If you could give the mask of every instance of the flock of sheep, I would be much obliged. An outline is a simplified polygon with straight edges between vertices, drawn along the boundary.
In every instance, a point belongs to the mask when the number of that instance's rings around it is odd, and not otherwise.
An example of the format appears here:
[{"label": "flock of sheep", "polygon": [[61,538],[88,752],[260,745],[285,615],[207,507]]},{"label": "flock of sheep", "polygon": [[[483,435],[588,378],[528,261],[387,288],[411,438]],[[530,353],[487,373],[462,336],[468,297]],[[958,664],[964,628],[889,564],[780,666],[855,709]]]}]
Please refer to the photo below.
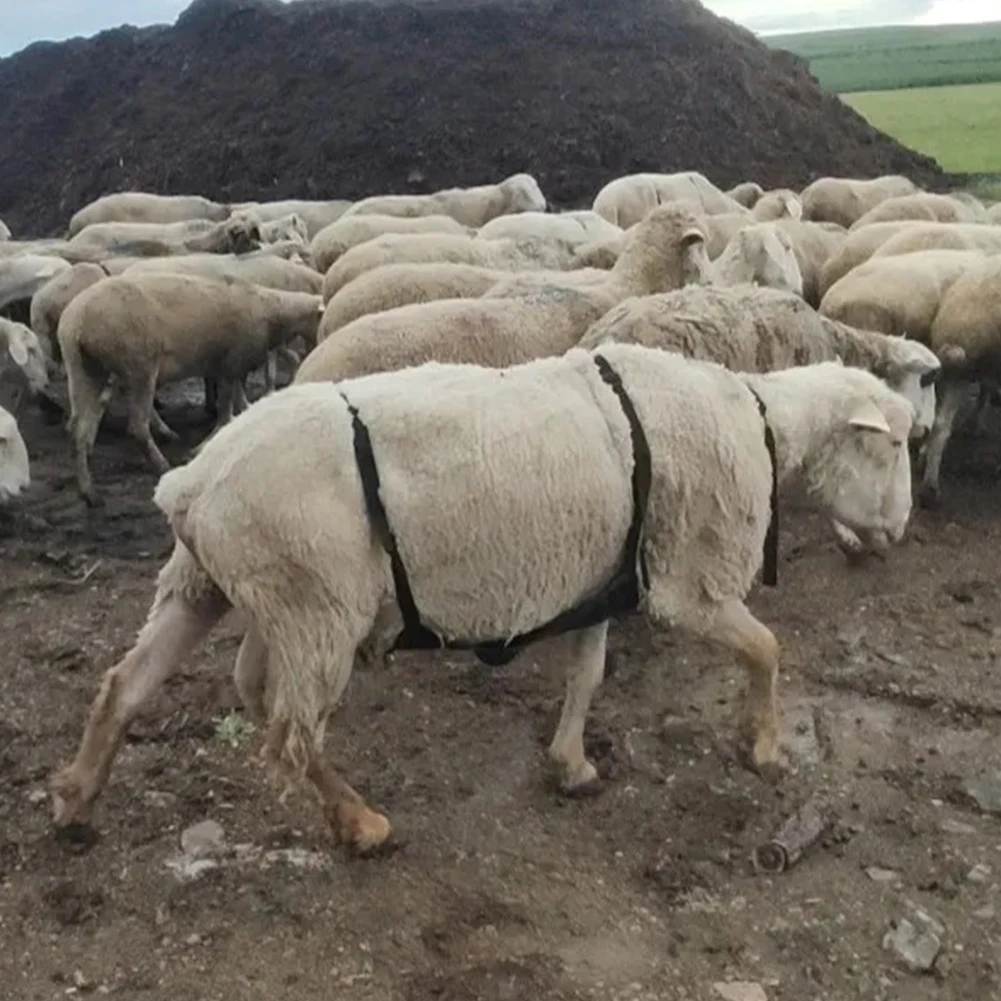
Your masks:
[{"label": "flock of sheep", "polygon": [[[116,392],[125,400],[129,432],[162,475],[153,497],[174,531],[175,544],[137,644],[104,676],[75,759],[52,779],[55,822],[63,827],[87,820],[130,720],[225,614],[235,608],[245,631],[233,674],[246,711],[265,727],[265,752],[276,776],[312,783],[337,840],[360,852],[385,844],[391,828],[322,757],[323,732],[355,662],[405,648],[465,647],[496,666],[532,642],[566,672],[566,699],[549,752],[565,792],[578,792],[598,779],[582,743],[585,717],[603,672],[608,619],[634,609],[730,648],[748,668],[749,761],[764,770],[778,761],[777,639],[743,604],[756,576],[775,584],[778,511],[787,488],[804,488],[847,555],[882,553],[903,536],[912,508],[911,448],[922,464],[920,496],[937,499],[942,454],[961,404],[975,385],[985,405],[1001,371],[1001,205],[988,208],[970,196],[925,193],[901,176],[818,179],[798,194],[747,183],[724,193],[697,172],[630,175],[605,185],[588,211],[554,212],[527,173],[479,187],[347,201],[219,204],[201,197],[122,193],[102,197],[73,216],[65,239],[15,241],[0,223],[0,304],[31,321],[0,320],[1,356],[23,375],[26,399],[65,377],[78,487],[90,504],[101,502],[88,462],[105,408]],[[178,437],[155,408],[158,386],[201,378],[216,427],[185,465],[172,469],[156,442]],[[13,415],[0,412],[0,501],[29,484],[29,458]],[[248,406],[247,378],[264,368],[266,395]],[[291,368],[292,384],[276,392],[279,362]]]}]

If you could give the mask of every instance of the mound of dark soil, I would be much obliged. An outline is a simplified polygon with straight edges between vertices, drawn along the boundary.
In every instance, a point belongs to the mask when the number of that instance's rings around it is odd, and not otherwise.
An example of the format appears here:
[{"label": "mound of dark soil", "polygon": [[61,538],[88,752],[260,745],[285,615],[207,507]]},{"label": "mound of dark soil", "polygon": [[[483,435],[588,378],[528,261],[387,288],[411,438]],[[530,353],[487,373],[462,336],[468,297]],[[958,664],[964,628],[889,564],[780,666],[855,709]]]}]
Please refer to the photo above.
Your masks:
[{"label": "mound of dark soil", "polygon": [[745,180],[798,187],[821,174],[905,173],[929,187],[944,179],[936,165],[876,131],[835,96],[823,93],[797,57],[765,48],[749,32],[710,14],[693,0],[463,0],[387,2],[196,0],[172,27],[115,30],[61,44],[39,43],[0,63],[0,214],[22,235],[60,231],[74,210],[103,193],[132,187],[166,193],[197,192],[222,200],[298,197],[355,197],[387,191],[417,191],[491,181],[520,169],[534,172],[550,200],[560,206],[586,204],[609,178],[634,171],[699,169],[723,187]]}]

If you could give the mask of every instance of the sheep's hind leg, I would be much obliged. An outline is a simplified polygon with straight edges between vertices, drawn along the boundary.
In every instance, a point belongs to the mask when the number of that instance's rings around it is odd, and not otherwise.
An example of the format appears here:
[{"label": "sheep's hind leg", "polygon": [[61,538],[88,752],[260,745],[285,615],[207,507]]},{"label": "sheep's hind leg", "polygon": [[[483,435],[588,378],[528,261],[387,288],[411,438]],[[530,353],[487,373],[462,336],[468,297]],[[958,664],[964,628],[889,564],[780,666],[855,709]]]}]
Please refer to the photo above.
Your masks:
[{"label": "sheep's hind leg", "polygon": [[92,704],[85,730],[74,761],[51,779],[54,822],[60,829],[86,823],[94,802],[106,783],[113,762],[127,727],[143,706],[176,670],[225,613],[224,605],[209,604],[196,608],[174,592],[161,601],[159,596],[149,617],[132,648],[120,662],[106,672],[98,694]]},{"label": "sheep's hind leg", "polygon": [[159,449],[153,439],[150,428],[154,421],[154,400],[156,385],[156,376],[154,372],[149,375],[130,380],[127,388],[128,408],[128,432],[142,447],[153,467],[161,474],[169,470],[171,465]]},{"label": "sheep's hind leg", "polygon": [[234,682],[248,716],[258,723],[263,722],[266,717],[265,695],[267,678],[268,656],[267,646],[255,626],[250,625],[247,629],[238,651],[234,671]]},{"label": "sheep's hind leg", "polygon": [[749,674],[749,684],[747,710],[747,725],[751,745],[750,754],[752,765],[759,771],[774,771],[778,768],[779,728],[776,688],[778,673],[779,647],[773,633],[753,616],[740,600],[731,600],[720,606],[708,626],[697,630],[702,637],[735,652],[743,662]]},{"label": "sheep's hind leg", "polygon": [[583,794],[597,789],[598,775],[596,768],[586,757],[583,739],[586,717],[592,699],[603,678],[604,671],[608,622],[604,623],[562,636],[551,644],[551,657],[562,659],[565,665],[566,693],[558,726],[548,751],[550,760],[557,770],[561,792],[569,794]]},{"label": "sheep's hind leg", "polygon": [[89,457],[94,445],[110,392],[108,385],[98,388],[86,379],[81,382],[71,386],[71,404],[72,414],[69,423],[75,446],[75,459],[78,488],[88,505],[97,506],[104,502],[95,490],[89,464]]},{"label": "sheep's hind leg", "polygon": [[388,819],[368,806],[363,799],[317,752],[310,757],[305,776],[314,786],[320,801],[325,817],[337,841],[342,845],[361,855],[372,853],[387,844],[391,829]]},{"label": "sheep's hind leg", "polygon": [[149,424],[152,435],[160,440],[164,442],[178,442],[181,436],[167,424],[160,415],[157,410],[154,402],[150,412],[150,420]]}]

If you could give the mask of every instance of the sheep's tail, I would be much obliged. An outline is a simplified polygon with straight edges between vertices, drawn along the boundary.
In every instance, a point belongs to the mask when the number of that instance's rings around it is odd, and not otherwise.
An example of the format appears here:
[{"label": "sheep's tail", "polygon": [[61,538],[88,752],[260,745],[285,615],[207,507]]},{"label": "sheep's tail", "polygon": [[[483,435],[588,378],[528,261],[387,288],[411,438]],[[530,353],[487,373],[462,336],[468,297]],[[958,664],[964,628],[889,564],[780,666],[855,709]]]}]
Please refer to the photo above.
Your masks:
[{"label": "sheep's tail", "polygon": [[100,411],[104,404],[104,392],[108,379],[102,382],[88,373],[83,349],[78,338],[75,334],[58,339],[64,367],[67,377],[70,414],[67,424],[68,431],[74,432],[80,413]]}]

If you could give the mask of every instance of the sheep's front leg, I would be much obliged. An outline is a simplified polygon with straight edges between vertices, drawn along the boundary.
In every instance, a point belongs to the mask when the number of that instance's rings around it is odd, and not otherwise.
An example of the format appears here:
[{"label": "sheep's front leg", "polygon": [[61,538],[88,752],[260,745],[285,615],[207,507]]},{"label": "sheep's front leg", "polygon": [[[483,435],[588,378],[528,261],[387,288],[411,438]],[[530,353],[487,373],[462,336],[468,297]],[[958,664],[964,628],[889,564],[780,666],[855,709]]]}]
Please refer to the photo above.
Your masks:
[{"label": "sheep's front leg", "polygon": [[172,595],[157,604],[131,650],[113,667],[107,671],[92,706],[81,742],[73,762],[53,777],[50,784],[55,823],[59,828],[87,821],[94,802],[106,783],[114,759],[128,725],[146,703],[209,632],[226,611],[220,607],[196,608],[177,595]]},{"label": "sheep's front leg", "polygon": [[74,439],[76,468],[78,488],[88,505],[97,506],[103,503],[102,498],[96,493],[89,465],[89,456],[94,446],[109,394],[108,386],[98,387],[87,378],[79,382],[70,384],[71,416],[69,422],[69,427]]},{"label": "sheep's front leg", "polygon": [[957,415],[964,401],[968,388],[967,383],[949,380],[942,385],[940,397],[925,453],[925,464],[919,496],[920,503],[926,507],[936,507],[940,497],[940,475],[942,459]]},{"label": "sheep's front leg", "polygon": [[156,373],[151,373],[147,376],[141,376],[130,381],[128,388],[128,418],[127,431],[142,447],[155,470],[162,474],[169,470],[171,465],[157,446],[150,431],[155,412],[154,403],[156,384]]},{"label": "sheep's front leg", "polygon": [[213,430],[213,434],[232,420],[234,412],[234,404],[238,394],[243,391],[239,380],[228,378],[223,378],[219,380],[217,389],[218,399],[217,419]]},{"label": "sheep's front leg", "polygon": [[268,649],[258,630],[252,624],[246,631],[237,655],[234,671],[234,682],[244,707],[250,717],[259,723],[266,719],[265,693],[267,679]]},{"label": "sheep's front leg", "polygon": [[608,622],[566,635],[553,642],[550,656],[561,659],[565,666],[566,692],[559,723],[548,752],[551,761],[557,769],[561,790],[567,794],[582,793],[593,789],[598,780],[597,768],[586,757],[583,739],[586,717],[594,694],[603,679]]},{"label": "sheep's front leg", "polygon": [[265,394],[270,394],[274,392],[277,384],[278,368],[278,349],[268,351],[265,367]]},{"label": "sheep's front leg", "polygon": [[778,765],[779,725],[776,690],[779,651],[778,644],[772,632],[755,618],[740,600],[732,600],[719,607],[708,627],[699,632],[707,639],[735,652],[744,664],[749,674],[747,721],[751,746],[751,761],[756,769],[762,770]]}]

